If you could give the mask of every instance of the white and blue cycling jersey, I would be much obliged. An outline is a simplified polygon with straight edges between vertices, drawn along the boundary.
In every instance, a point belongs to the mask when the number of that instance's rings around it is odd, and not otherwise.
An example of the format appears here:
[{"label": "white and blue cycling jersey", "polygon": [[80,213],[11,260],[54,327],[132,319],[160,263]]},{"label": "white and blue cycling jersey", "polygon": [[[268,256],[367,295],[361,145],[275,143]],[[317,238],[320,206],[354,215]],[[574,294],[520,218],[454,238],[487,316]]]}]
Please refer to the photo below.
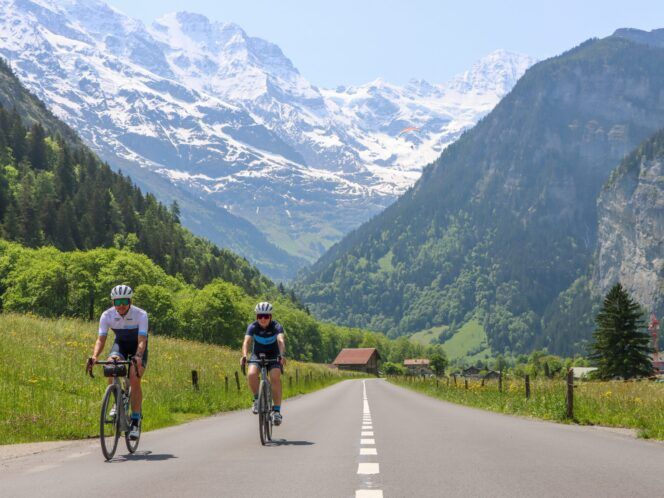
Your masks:
[{"label": "white and blue cycling jersey", "polygon": [[148,336],[148,317],[147,312],[142,309],[132,305],[124,316],[120,315],[114,307],[109,308],[101,315],[98,334],[101,336],[107,336],[109,329],[115,333],[116,342],[130,342],[137,341],[139,336]]},{"label": "white and blue cycling jersey", "polygon": [[[115,336],[115,340],[111,350],[111,356],[119,356],[123,359],[127,359],[131,355],[136,353],[138,346],[138,340],[139,336],[145,336],[147,341],[148,329],[148,317],[147,312],[142,309],[132,305],[124,316],[120,315],[113,306],[107,310],[101,315],[98,336],[107,336],[109,329],[114,331]],[[147,366],[148,350],[147,343],[143,355],[143,366]]]}]

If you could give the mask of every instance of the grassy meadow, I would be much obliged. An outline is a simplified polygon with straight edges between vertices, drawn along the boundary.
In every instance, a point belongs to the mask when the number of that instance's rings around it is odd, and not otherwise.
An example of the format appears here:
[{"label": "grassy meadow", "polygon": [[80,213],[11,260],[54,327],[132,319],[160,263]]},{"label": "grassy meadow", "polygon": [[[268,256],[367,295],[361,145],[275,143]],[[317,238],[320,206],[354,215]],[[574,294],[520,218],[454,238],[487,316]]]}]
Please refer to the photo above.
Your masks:
[{"label": "grassy meadow", "polygon": [[452,379],[442,378],[438,380],[407,377],[389,377],[391,382],[447,401],[509,414],[530,416],[553,421],[636,429],[639,437],[664,440],[664,384],[648,381],[634,382],[612,381],[577,381],[574,391],[574,420],[566,419],[566,385],[565,380],[531,379],[531,398],[526,400],[524,379],[518,378],[508,378],[503,380],[503,392],[499,392],[497,380],[488,381],[484,387],[479,380],[469,380],[467,390],[463,378],[457,378],[456,387]]},{"label": "grassy meadow", "polygon": [[[85,361],[90,354],[96,338],[97,324],[71,319],[45,319],[26,315],[0,314],[0,348],[3,358],[3,374],[0,378],[0,444],[93,437],[98,435],[98,423],[101,401],[107,382],[100,367],[96,367],[94,380],[85,374]],[[224,347],[152,335],[149,339],[149,363],[143,382],[144,401],[143,406],[143,430],[151,430],[219,412],[250,407],[251,396],[239,366],[240,353]],[[330,370],[326,366],[288,361],[283,378],[284,397],[306,393],[349,377]],[[198,370],[199,391],[192,389],[191,370]],[[107,340],[104,353],[108,353],[113,342],[112,333]],[[240,388],[238,392],[235,377],[236,370],[239,374]]]}]

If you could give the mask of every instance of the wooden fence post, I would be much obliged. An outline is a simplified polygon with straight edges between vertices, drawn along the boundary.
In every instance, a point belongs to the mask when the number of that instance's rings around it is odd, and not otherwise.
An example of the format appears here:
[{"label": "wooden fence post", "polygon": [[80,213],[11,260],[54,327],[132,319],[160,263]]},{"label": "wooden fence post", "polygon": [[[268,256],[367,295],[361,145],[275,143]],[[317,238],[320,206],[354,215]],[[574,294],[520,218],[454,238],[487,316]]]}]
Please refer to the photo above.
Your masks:
[{"label": "wooden fence post", "polygon": [[228,392],[229,388],[229,384],[228,377],[226,374],[224,379],[225,381],[225,392]]},{"label": "wooden fence post", "polygon": [[468,389],[468,379],[466,378],[464,378],[464,383],[465,389]]},{"label": "wooden fence post", "polygon": [[454,387],[455,386],[457,385],[457,378],[456,374],[453,374]]},{"label": "wooden fence post", "polygon": [[240,386],[239,375],[237,371],[234,372],[235,376],[236,384],[238,392],[240,391]]},{"label": "wooden fence post", "polygon": [[94,320],[94,289],[90,289],[89,294],[89,320],[92,321]]},{"label": "wooden fence post", "polygon": [[296,369],[295,374],[296,381],[296,385],[300,384],[299,383],[299,369]]},{"label": "wooden fence post", "polygon": [[288,381],[289,389],[292,389],[292,377],[290,376],[288,376]]},{"label": "wooden fence post", "polygon": [[567,373],[567,382],[566,409],[567,407],[566,414],[567,418],[573,419],[574,415],[573,410],[574,385],[574,379],[573,370],[570,368]]},{"label": "wooden fence post", "polygon": [[498,384],[499,392],[502,392],[503,383],[502,374],[502,370],[499,371],[499,375]]},{"label": "wooden fence post", "polygon": [[484,376],[481,380],[481,387],[484,387],[485,383],[485,380]]},{"label": "wooden fence post", "polygon": [[199,389],[198,380],[198,373],[196,370],[192,370],[191,372],[192,384],[194,389],[197,390]]},{"label": "wooden fence post", "polygon": [[530,378],[528,374],[526,374],[525,377],[525,391],[526,399],[529,399],[530,397]]}]

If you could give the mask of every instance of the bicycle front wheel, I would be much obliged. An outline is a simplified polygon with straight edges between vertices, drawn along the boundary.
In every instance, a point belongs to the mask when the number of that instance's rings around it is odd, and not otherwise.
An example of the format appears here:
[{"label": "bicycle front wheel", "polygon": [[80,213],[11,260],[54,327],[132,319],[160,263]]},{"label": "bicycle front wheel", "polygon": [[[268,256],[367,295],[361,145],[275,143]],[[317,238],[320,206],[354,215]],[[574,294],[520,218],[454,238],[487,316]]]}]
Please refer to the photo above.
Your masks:
[{"label": "bicycle front wheel", "polygon": [[267,408],[266,410],[267,414],[266,419],[266,433],[268,441],[272,441],[272,435],[273,421],[272,414],[273,416],[272,409],[273,405],[272,401],[271,386],[267,383],[266,388],[267,386],[266,393],[266,404]]},{"label": "bicycle front wheel", "polygon": [[271,439],[267,429],[270,417],[267,394],[267,386],[265,381],[261,381],[259,387],[258,402],[259,424],[259,431],[261,443],[263,446]]},{"label": "bicycle front wheel", "polygon": [[119,418],[121,411],[118,401],[118,385],[112,384],[107,387],[102,404],[100,420],[100,439],[102,452],[106,460],[112,459],[117,448],[120,433],[119,426]]}]

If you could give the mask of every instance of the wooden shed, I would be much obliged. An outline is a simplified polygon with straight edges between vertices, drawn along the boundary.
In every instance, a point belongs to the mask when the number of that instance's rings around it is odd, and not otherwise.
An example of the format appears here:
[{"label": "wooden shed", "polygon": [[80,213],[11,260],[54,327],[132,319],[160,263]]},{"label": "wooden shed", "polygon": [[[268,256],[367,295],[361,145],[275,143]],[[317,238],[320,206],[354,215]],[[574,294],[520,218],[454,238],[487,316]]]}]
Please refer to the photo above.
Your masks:
[{"label": "wooden shed", "polygon": [[376,348],[344,348],[338,355],[332,363],[340,369],[347,370],[362,371],[378,375],[378,362],[381,358]]}]

